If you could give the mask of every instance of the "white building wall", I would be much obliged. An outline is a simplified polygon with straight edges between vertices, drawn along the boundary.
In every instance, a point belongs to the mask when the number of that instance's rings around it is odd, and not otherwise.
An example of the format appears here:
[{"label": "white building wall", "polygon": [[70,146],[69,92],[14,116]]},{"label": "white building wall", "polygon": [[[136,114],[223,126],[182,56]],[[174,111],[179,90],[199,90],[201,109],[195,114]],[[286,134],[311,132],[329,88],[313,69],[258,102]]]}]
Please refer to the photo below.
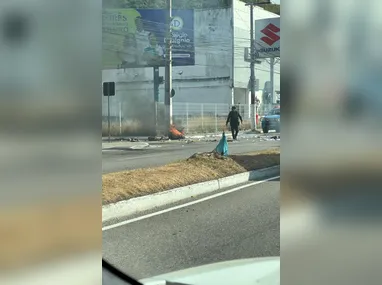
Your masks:
[{"label": "white building wall", "polygon": [[[235,103],[248,104],[250,101],[247,88],[250,77],[250,63],[244,61],[244,47],[250,47],[250,7],[244,5],[246,4],[238,0],[233,1],[234,33],[234,75],[235,97]],[[255,64],[255,76],[259,81],[259,89],[262,90],[266,81],[270,81],[270,59],[265,59],[262,64]],[[269,12],[259,7],[254,7],[254,21],[265,18],[279,17],[279,15]],[[280,90],[280,65],[279,63],[274,66],[274,90]],[[247,91],[245,97],[243,94],[243,89]],[[255,28],[255,22],[254,24],[254,30]]]}]

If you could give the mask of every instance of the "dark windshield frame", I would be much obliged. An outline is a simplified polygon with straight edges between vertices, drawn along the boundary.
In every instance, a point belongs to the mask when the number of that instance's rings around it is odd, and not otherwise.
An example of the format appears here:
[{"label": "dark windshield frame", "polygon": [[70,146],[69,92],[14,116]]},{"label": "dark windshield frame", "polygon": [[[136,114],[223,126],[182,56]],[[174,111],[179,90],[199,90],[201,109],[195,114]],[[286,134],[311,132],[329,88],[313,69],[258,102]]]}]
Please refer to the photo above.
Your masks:
[{"label": "dark windshield frame", "polygon": [[[117,269],[104,259],[102,259],[102,270],[114,277],[119,281],[119,282],[124,283],[127,285],[144,285],[131,277]],[[103,285],[108,285],[106,284],[105,284],[103,283]],[[114,284],[114,283],[115,282],[111,283]],[[102,280],[105,281],[104,279]]]}]

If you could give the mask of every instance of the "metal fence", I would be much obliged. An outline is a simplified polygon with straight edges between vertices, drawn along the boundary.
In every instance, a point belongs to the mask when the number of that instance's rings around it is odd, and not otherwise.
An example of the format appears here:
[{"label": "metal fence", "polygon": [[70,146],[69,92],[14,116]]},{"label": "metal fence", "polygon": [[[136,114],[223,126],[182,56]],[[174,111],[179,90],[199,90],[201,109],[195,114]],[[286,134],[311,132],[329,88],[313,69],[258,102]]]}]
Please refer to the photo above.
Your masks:
[{"label": "metal fence", "polygon": [[[232,106],[231,104],[195,103],[173,103],[173,110],[172,114],[173,122],[178,128],[183,128],[186,134],[194,134],[217,133],[222,131],[225,127],[227,116]],[[122,101],[118,105],[111,108],[111,135],[116,136],[143,135],[151,135],[157,132],[163,125],[164,120],[165,108],[163,103],[159,103],[155,106],[149,105],[144,114],[138,117],[131,114],[131,105],[129,109]],[[251,109],[250,105],[241,105],[235,105],[243,119],[242,129],[252,129]],[[104,112],[102,128],[103,135],[107,135],[107,116]],[[258,108],[259,122],[264,110],[262,113],[263,108]]]},{"label": "metal fence", "polygon": [[[228,104],[213,104],[207,103],[203,104],[193,103],[173,103],[173,122],[178,125],[184,128],[186,133],[214,133],[219,132],[224,128],[228,113],[231,109],[232,105]],[[251,125],[249,114],[249,106],[242,105],[237,108],[243,119],[243,128],[250,129]]]}]

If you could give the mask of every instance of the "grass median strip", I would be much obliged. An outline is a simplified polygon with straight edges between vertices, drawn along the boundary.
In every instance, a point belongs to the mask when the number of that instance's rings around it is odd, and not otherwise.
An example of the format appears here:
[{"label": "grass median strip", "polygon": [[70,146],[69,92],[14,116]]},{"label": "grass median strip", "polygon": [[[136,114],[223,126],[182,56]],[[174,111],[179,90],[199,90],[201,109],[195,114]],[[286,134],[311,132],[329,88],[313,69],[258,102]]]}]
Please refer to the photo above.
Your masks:
[{"label": "grass median strip", "polygon": [[142,196],[193,184],[197,183],[225,177],[249,171],[274,166],[280,164],[280,149],[272,149],[270,150],[234,155],[224,158],[210,153],[196,154],[185,160],[158,167],[140,169],[104,174],[102,178],[103,186],[102,193],[103,205],[108,204],[136,197]]}]

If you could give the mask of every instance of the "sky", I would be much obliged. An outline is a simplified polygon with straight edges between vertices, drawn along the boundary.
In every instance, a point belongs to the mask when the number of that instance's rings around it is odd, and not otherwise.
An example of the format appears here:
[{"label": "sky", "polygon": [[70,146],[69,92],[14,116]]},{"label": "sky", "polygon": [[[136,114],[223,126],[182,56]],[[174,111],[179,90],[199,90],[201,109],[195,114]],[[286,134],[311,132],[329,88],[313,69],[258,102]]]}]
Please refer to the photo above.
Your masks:
[{"label": "sky", "polygon": [[280,6],[280,0],[271,0],[271,2],[275,4],[279,4]]}]

